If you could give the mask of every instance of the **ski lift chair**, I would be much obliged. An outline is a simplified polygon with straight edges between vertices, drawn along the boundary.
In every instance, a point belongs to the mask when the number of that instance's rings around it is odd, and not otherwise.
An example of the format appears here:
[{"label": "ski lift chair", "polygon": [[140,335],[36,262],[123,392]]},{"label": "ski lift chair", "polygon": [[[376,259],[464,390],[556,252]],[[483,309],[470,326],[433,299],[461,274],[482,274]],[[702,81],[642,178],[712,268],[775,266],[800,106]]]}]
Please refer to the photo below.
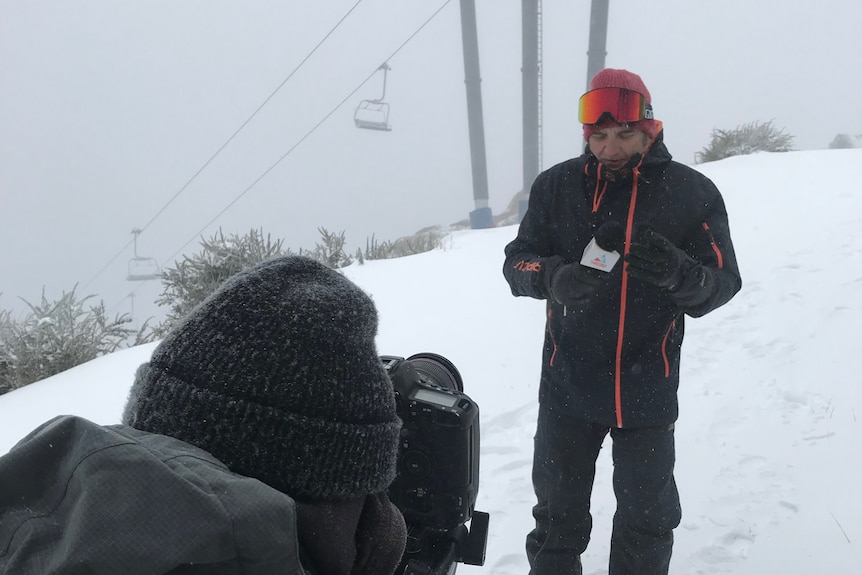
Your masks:
[{"label": "ski lift chair", "polygon": [[384,131],[390,131],[391,127],[389,124],[389,104],[385,102],[386,84],[387,73],[390,68],[385,61],[378,69],[384,71],[383,88],[383,93],[379,99],[369,100],[362,100],[357,107],[354,114],[354,121],[357,128]]},{"label": "ski lift chair", "polygon": [[127,281],[146,281],[160,278],[160,270],[156,258],[138,257],[130,259],[128,266],[128,270]]},{"label": "ski lift chair", "polygon": [[135,228],[131,232],[134,236],[134,257],[129,260],[128,267],[127,281],[146,281],[161,278],[161,272],[158,262],[155,258],[139,256],[137,249],[137,239],[142,230]]},{"label": "ski lift chair", "polygon": [[354,116],[355,124],[357,128],[387,131],[391,130],[389,123],[389,104],[380,100],[364,100],[359,103],[356,109]]}]

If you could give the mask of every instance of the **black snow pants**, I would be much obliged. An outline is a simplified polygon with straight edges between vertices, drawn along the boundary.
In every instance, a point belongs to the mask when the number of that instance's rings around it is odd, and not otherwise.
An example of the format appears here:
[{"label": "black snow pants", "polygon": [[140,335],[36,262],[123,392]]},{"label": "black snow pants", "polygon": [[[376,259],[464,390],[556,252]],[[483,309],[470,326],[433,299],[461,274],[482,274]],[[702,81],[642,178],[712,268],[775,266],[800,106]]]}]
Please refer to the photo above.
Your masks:
[{"label": "black snow pants", "polygon": [[537,526],[527,535],[526,548],[532,575],[582,575],[580,556],[587,548],[592,525],[590,502],[599,451],[608,431],[612,437],[613,486],[617,502],[610,548],[609,575],[667,575],[672,551],[673,531],[682,518],[679,497],[673,474],[675,456],[673,427],[626,429],[614,428],[574,419],[552,411],[543,403],[540,408],[535,439],[532,479],[537,500],[532,512]]}]

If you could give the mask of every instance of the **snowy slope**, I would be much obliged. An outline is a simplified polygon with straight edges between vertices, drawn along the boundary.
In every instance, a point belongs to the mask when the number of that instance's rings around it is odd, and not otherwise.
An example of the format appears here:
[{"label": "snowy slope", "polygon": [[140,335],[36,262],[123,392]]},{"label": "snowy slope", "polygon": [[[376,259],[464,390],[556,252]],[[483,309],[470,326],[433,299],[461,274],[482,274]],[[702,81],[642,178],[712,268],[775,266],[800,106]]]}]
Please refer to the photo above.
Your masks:
[{"label": "snowy slope", "polygon": [[[671,568],[673,575],[856,573],[862,560],[862,502],[854,488],[862,471],[862,377],[856,363],[862,322],[862,150],[830,150],[740,157],[697,167],[714,180],[725,196],[744,283],[742,292],[729,304],[706,317],[688,322],[683,359],[677,474],[684,512]],[[435,251],[410,257],[351,266],[344,273],[373,295],[381,314],[378,352],[397,356],[430,350],[448,357],[461,370],[466,390],[481,407],[481,482],[477,508],[492,514],[486,566],[458,568],[460,573],[524,574],[528,569],[522,546],[532,521],[530,471],[544,313],[542,301],[512,297],[501,275],[502,249],[517,231],[512,227],[454,233]],[[77,413],[103,423],[117,422],[135,369],[153,350],[150,344],[99,359],[0,398],[0,453],[6,452],[26,431],[57,413]],[[592,543],[584,558],[585,574],[605,574],[613,504],[609,449],[601,453],[593,507],[595,523]]]}]

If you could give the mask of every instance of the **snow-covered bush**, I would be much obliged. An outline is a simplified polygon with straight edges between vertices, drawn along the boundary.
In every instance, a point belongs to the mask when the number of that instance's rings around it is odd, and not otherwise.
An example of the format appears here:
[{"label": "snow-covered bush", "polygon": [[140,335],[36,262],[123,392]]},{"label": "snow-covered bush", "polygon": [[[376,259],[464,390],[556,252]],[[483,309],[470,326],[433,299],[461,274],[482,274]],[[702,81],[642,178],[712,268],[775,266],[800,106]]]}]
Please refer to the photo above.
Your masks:
[{"label": "snow-covered bush", "polygon": [[[61,372],[105,354],[160,338],[195,306],[201,302],[229,277],[247,268],[269,259],[293,252],[283,246],[283,240],[273,240],[260,230],[251,229],[246,235],[226,235],[220,230],[210,238],[201,240],[201,250],[190,256],[185,256],[172,267],[167,267],[160,273],[163,291],[155,303],[168,307],[166,319],[153,328],[147,322],[137,330],[129,327],[133,319],[127,314],[107,318],[104,303],[87,307],[94,294],[78,300],[74,289],[56,301],[49,302],[43,292],[40,306],[25,302],[31,310],[23,320],[15,320],[7,310],[0,310],[0,394]],[[379,243],[372,238],[364,253],[357,251],[357,259],[383,259],[410,255],[430,250],[438,245],[441,234],[434,228],[395,241]],[[313,258],[334,269],[350,265],[355,259],[345,252],[345,233],[332,233],[320,227],[322,239],[312,251],[300,249],[298,254]]]},{"label": "snow-covered bush", "polygon": [[344,230],[337,234],[330,232],[325,227],[319,227],[318,230],[321,235],[322,241],[316,245],[314,251],[306,253],[300,250],[300,254],[309,256],[316,260],[333,269],[338,269],[350,265],[353,261],[353,257],[346,253],[345,249],[346,241]]},{"label": "snow-covered bush", "polygon": [[758,122],[748,123],[731,130],[714,129],[711,136],[711,143],[701,151],[695,154],[696,163],[704,163],[718,160],[734,156],[751,154],[757,152],[785,152],[794,150],[792,143],[794,136],[785,133],[780,129],[775,128],[770,121],[762,124]]},{"label": "snow-covered bush", "polygon": [[420,231],[413,235],[400,238],[394,241],[378,242],[374,236],[366,240],[366,248],[364,252],[357,250],[357,259],[361,264],[365,260],[377,260],[397,258],[426,252],[439,247],[443,233],[436,228],[431,227]]},{"label": "snow-covered bush", "polygon": [[829,145],[829,149],[845,149],[862,148],[862,134],[855,135],[847,134],[838,134]]},{"label": "snow-covered bush", "polygon": [[[190,256],[185,256],[173,267],[166,268],[162,273],[163,292],[155,303],[168,307],[167,318],[152,331],[155,337],[161,337],[195,306],[216,290],[218,286],[234,274],[268,259],[293,253],[289,248],[284,248],[283,240],[273,240],[261,231],[252,229],[246,234],[225,236],[221,230],[210,238],[201,241],[201,251]],[[382,244],[372,241],[365,253],[358,252],[356,257],[360,260],[399,257],[427,251],[437,246],[440,234],[432,231]],[[312,251],[299,249],[299,255],[310,257],[335,270],[353,264],[354,258],[345,251],[346,241],[345,232],[334,233],[320,226],[321,240]]]},{"label": "snow-covered bush", "polygon": [[210,238],[201,240],[201,250],[190,256],[185,256],[172,267],[165,268],[161,275],[163,290],[156,303],[168,307],[167,318],[154,330],[158,338],[162,336],[194,307],[217,289],[225,280],[242,270],[272,258],[291,253],[290,249],[284,249],[282,240],[273,240],[261,230],[252,229],[245,235],[233,234],[225,237],[221,229]]},{"label": "snow-covered bush", "polygon": [[360,264],[365,260],[378,260],[387,259],[392,249],[392,242],[389,241],[379,242],[373,234],[370,238],[366,238],[366,248],[363,253],[360,248],[357,253],[357,259]]},{"label": "snow-covered bush", "polygon": [[24,300],[30,310],[22,320],[15,320],[8,311],[0,311],[0,394],[12,390],[59,373],[128,345],[136,345],[145,341],[144,332],[148,327],[145,323],[138,331],[127,326],[133,321],[128,315],[118,315],[112,319],[107,316],[103,302],[93,305],[87,305],[93,295],[78,299],[74,289],[54,301],[49,301],[43,292],[40,305],[34,305]]}]

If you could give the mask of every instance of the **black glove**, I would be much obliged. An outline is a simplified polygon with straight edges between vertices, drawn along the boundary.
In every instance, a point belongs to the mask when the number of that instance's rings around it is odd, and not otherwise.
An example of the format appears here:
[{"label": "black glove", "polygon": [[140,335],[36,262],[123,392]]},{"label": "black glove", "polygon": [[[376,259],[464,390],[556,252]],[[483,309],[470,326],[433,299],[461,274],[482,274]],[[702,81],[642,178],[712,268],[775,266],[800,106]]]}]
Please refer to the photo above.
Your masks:
[{"label": "black glove", "polygon": [[688,263],[693,261],[684,251],[678,248],[667,239],[650,228],[646,228],[631,245],[625,259],[627,265],[626,270],[630,276],[652,284],[660,288],[673,291],[681,284],[685,270],[689,267]]},{"label": "black glove", "polygon": [[562,265],[554,271],[550,284],[551,299],[559,303],[570,307],[582,305],[596,293],[598,289],[604,282],[609,274],[605,272],[584,266],[579,263],[570,263]]}]

